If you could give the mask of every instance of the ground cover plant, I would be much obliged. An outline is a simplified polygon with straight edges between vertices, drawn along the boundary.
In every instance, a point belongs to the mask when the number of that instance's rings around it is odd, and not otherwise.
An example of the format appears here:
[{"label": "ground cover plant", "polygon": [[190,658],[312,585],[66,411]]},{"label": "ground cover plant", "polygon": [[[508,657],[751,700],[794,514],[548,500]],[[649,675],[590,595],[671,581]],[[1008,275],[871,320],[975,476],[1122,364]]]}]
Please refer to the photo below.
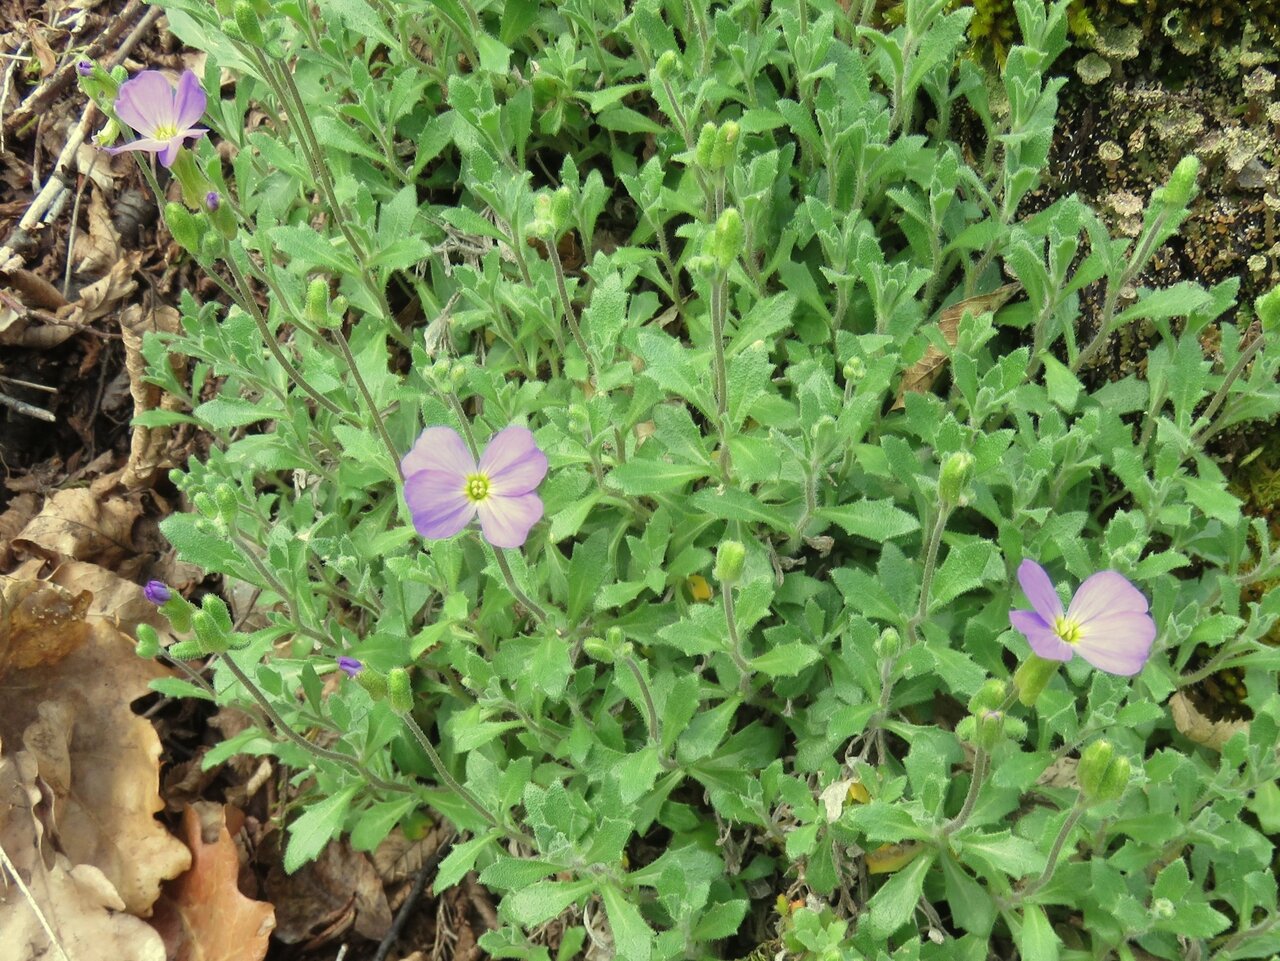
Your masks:
[{"label": "ground cover plant", "polygon": [[[134,152],[160,195],[174,178],[167,228],[224,292],[219,302],[183,298],[181,333],[145,339],[151,381],[186,406],[143,413],[139,428],[195,423],[218,442],[173,478],[193,508],[162,525],[183,559],[254,590],[266,626],[245,630],[216,593],[194,604],[157,582],[147,592],[181,638],[163,651],[189,678],[154,682],[166,692],[242,705],[258,722],[205,757],[272,753],[293,770],[285,867],[296,870],[341,831],[371,850],[397,825],[430,814],[461,832],[433,884],[440,891],[473,870],[502,903],[482,947],[496,957],[732,958],[755,950],[816,958],[1254,958],[1278,951],[1273,835],[1279,827],[1275,627],[1280,593],[1248,593],[1280,577],[1272,530],[1243,513],[1212,453],[1214,438],[1280,412],[1280,294],[1238,305],[1236,282],[1140,290],[1135,279],[1184,218],[1199,172],[1188,156],[1148,199],[1137,237],[1115,239],[1074,195],[1024,215],[1048,154],[1061,81],[1047,72],[1067,43],[1066,4],[1017,3],[1020,38],[996,77],[961,56],[970,11],[920,0],[886,33],[836,3],[436,3],[427,10],[356,0],[301,4],[168,3],[173,32],[209,55],[203,76],[111,73],[86,60],[81,83],[120,123],[102,142]],[[1249,722],[1222,728],[1191,714],[1188,687],[1229,667],[1243,674]],[[1138,370],[1111,381],[1094,372],[1115,331],[1145,324],[1155,343]],[[961,111],[986,130],[978,154],[951,137]],[[140,653],[159,655],[158,634],[142,627]]]}]

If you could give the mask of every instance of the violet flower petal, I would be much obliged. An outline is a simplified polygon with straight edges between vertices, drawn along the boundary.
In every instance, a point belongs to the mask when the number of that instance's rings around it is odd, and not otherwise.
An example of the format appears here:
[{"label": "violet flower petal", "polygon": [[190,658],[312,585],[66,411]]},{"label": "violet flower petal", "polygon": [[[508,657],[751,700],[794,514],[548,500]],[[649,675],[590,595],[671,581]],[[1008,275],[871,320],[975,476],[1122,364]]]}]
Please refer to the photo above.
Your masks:
[{"label": "violet flower petal", "polygon": [[1129,676],[1139,673],[1149,656],[1157,631],[1153,620],[1147,613],[1134,611],[1120,611],[1092,618],[1082,629],[1079,641],[1074,645],[1076,652],[1095,667],[1113,674]]},{"label": "violet flower petal", "polygon": [[109,155],[115,155],[121,152],[142,151],[153,153],[159,153],[168,148],[170,141],[166,140],[157,140],[147,137],[143,137],[122,145],[111,147],[103,148]]},{"label": "violet flower petal", "polygon": [[466,497],[464,490],[465,479],[450,472],[435,470],[422,470],[411,475],[404,483],[405,501],[409,507],[414,527],[426,539],[441,539],[450,537],[462,530],[475,515],[477,504]]},{"label": "violet flower petal", "polygon": [[150,136],[158,127],[165,126],[178,130],[177,120],[174,110],[174,88],[160,71],[147,70],[141,72],[121,85],[114,106],[117,117],[141,135]]},{"label": "violet flower petal", "polygon": [[344,655],[337,658],[337,666],[351,678],[355,678],[363,669],[363,665],[361,661],[355,658]]},{"label": "violet flower petal", "polygon": [[1033,611],[1019,610],[1010,610],[1010,620],[1014,627],[1026,637],[1034,653],[1048,660],[1063,661],[1070,660],[1073,655],[1073,647],[1064,642],[1041,616]]},{"label": "violet flower petal", "polygon": [[531,528],[542,516],[544,507],[540,499],[534,492],[513,496],[490,496],[479,503],[480,522],[484,536],[492,546],[502,548],[517,548],[523,545]]},{"label": "violet flower petal", "polygon": [[479,469],[489,480],[491,493],[500,496],[524,495],[532,491],[541,483],[547,472],[548,464],[547,457],[537,446],[531,431],[524,427],[510,426],[497,433],[491,438],[480,459]]},{"label": "violet flower petal", "polygon": [[1122,612],[1146,613],[1149,607],[1146,597],[1122,575],[1115,571],[1097,572],[1085,580],[1076,591],[1068,608],[1068,616],[1082,626],[1088,625],[1092,619]]},{"label": "violet flower petal", "polygon": [[158,159],[161,165],[167,168],[171,167],[178,153],[182,146],[183,142],[181,137],[174,137],[169,140],[158,154]]},{"label": "violet flower petal", "polygon": [[1037,563],[1029,559],[1024,559],[1020,565],[1017,574],[1022,589],[1035,610],[1050,627],[1063,613],[1062,604],[1046,571]]},{"label": "violet flower petal", "polygon": [[458,478],[457,489],[460,493],[468,476],[477,472],[475,462],[462,437],[452,428],[444,426],[434,426],[425,429],[419,436],[413,447],[402,460],[401,465],[404,476],[408,478],[419,472],[428,470],[448,473]]},{"label": "violet flower petal", "polygon": [[173,110],[177,128],[181,131],[187,130],[204,116],[207,104],[207,97],[196,74],[190,70],[185,70],[180,78],[176,92],[173,96]]}]

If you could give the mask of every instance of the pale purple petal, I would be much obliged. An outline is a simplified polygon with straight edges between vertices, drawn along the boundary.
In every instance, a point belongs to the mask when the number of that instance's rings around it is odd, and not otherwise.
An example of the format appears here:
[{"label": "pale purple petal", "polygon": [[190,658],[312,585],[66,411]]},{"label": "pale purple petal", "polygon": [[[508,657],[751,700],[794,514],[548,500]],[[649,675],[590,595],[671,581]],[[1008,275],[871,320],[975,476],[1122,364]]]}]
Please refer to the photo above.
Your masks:
[{"label": "pale purple petal", "polygon": [[1020,610],[1010,610],[1010,620],[1015,629],[1026,637],[1034,653],[1048,660],[1063,661],[1070,660],[1073,654],[1072,647],[1064,642],[1060,638],[1039,614],[1032,611]]},{"label": "pale purple petal", "polygon": [[174,88],[160,71],[146,70],[121,85],[114,107],[118,117],[138,133],[148,136],[159,126],[179,127],[174,109]]},{"label": "pale purple petal", "polygon": [[406,478],[426,470],[448,473],[458,478],[457,491],[461,492],[466,477],[477,472],[476,464],[462,437],[452,428],[444,426],[435,426],[424,429],[410,451],[401,462],[402,472]]},{"label": "pale purple petal", "polygon": [[1023,591],[1037,613],[1050,625],[1063,614],[1063,608],[1060,600],[1046,571],[1037,563],[1029,559],[1024,559],[1018,569],[1018,578]]},{"label": "pale purple petal", "polygon": [[526,494],[534,490],[546,475],[548,467],[547,457],[537,446],[531,431],[523,427],[511,426],[500,431],[491,438],[480,459],[479,469],[489,480],[491,492],[503,496],[509,496]]},{"label": "pale purple petal", "polygon": [[543,505],[537,494],[527,493],[515,496],[499,496],[491,495],[479,503],[479,514],[483,534],[490,544],[502,548],[517,548],[523,545],[531,528],[543,515]]},{"label": "pale purple petal", "polygon": [[1077,653],[1095,667],[1113,674],[1129,676],[1139,673],[1148,658],[1157,631],[1153,619],[1144,612],[1120,611],[1095,617],[1082,627],[1080,639],[1074,646]]},{"label": "pale purple petal", "polygon": [[1117,572],[1108,570],[1091,575],[1078,588],[1068,608],[1068,617],[1084,627],[1094,618],[1124,612],[1145,613],[1148,609],[1147,599],[1122,575]]},{"label": "pale purple petal", "polygon": [[123,152],[140,151],[152,153],[159,153],[168,148],[170,140],[156,140],[144,137],[119,146],[103,148],[108,154],[113,155]]},{"label": "pale purple petal", "polygon": [[176,125],[181,130],[189,128],[204,115],[207,104],[207,97],[195,73],[185,69],[179,81],[173,103]]},{"label": "pale purple petal", "polygon": [[181,137],[174,137],[169,140],[164,147],[158,154],[158,159],[161,165],[166,168],[170,168],[182,146],[183,142]]},{"label": "pale purple petal", "polygon": [[466,497],[463,486],[463,478],[448,471],[421,470],[408,477],[404,484],[405,499],[410,511],[415,529],[426,539],[438,539],[451,537],[463,529],[476,514],[476,503]]}]

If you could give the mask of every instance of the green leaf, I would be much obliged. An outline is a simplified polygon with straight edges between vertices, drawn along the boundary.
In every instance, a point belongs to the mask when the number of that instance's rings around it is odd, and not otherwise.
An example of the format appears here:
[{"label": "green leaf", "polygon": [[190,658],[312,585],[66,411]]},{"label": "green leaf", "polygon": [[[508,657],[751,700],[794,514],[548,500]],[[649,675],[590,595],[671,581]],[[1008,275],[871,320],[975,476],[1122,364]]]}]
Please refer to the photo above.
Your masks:
[{"label": "green leaf", "polygon": [[1045,374],[1045,381],[1050,401],[1066,412],[1074,411],[1083,386],[1071,371],[1057,359],[1046,353],[1042,357]]},{"label": "green leaf", "polygon": [[895,506],[891,499],[878,500],[862,500],[849,505],[822,508],[817,511],[818,516],[835,522],[849,534],[880,542],[913,533],[921,526],[915,517]]},{"label": "green leaf", "polygon": [[611,576],[612,566],[609,561],[609,535],[607,530],[603,529],[597,531],[586,540],[576,545],[567,572],[568,588],[567,613],[571,623],[576,624],[592,606],[593,599],[605,581]]},{"label": "green leaf", "polygon": [[1030,904],[1024,905],[1022,923],[1015,936],[1022,961],[1057,961],[1060,953],[1061,942],[1052,928],[1044,911],[1039,905]]},{"label": "green leaf", "polygon": [[278,415],[262,403],[231,397],[219,397],[201,404],[193,410],[193,416],[207,425],[214,431],[223,431],[245,426],[269,419],[275,419]]},{"label": "green leaf", "polygon": [[516,922],[526,927],[537,925],[554,917],[593,891],[596,883],[594,879],[581,879],[573,881],[540,881],[503,900],[502,907]]},{"label": "green leaf", "polygon": [[820,653],[810,646],[802,642],[794,642],[780,645],[753,659],[749,662],[752,668],[771,677],[788,677],[797,675],[806,668],[821,659]]},{"label": "green leaf", "polygon": [[695,926],[693,932],[693,940],[703,942],[724,939],[732,936],[738,932],[748,907],[748,900],[733,900],[715,904],[708,909]]},{"label": "green leaf", "polygon": [[306,863],[315,859],[342,826],[350,805],[361,785],[353,784],[338,793],[313,804],[289,826],[287,843],[283,861],[284,870],[291,875]]},{"label": "green leaf", "polygon": [[996,906],[991,896],[983,886],[973,879],[953,857],[944,852],[942,860],[946,898],[951,909],[951,916],[962,929],[985,938],[992,929],[996,915]]},{"label": "green leaf", "polygon": [[1005,572],[997,547],[989,541],[979,540],[951,548],[933,581],[929,603],[929,610],[940,608],[959,596],[980,587],[984,583],[1002,578]]},{"label": "green leaf", "polygon": [[544,860],[516,858],[502,855],[480,873],[479,881],[486,886],[501,891],[521,890],[564,869],[564,865]]},{"label": "green leaf", "polygon": [[617,958],[621,961],[649,961],[655,935],[643,918],[639,910],[622,891],[612,884],[606,884],[601,891],[614,940]]},{"label": "green leaf", "polygon": [[453,886],[474,867],[475,862],[485,847],[501,836],[499,832],[494,831],[476,837],[454,846],[447,856],[441,861],[432,884],[433,891],[441,892]]},{"label": "green leaf", "polygon": [[650,460],[633,458],[617,466],[610,472],[609,477],[626,494],[645,496],[676,491],[688,483],[708,476],[712,468],[696,465],[679,465]]},{"label": "green leaf", "polygon": [[860,930],[864,927],[874,939],[883,940],[908,921],[913,914],[922,892],[924,880],[933,860],[933,852],[924,852],[891,877],[870,900],[867,912],[859,926]]}]

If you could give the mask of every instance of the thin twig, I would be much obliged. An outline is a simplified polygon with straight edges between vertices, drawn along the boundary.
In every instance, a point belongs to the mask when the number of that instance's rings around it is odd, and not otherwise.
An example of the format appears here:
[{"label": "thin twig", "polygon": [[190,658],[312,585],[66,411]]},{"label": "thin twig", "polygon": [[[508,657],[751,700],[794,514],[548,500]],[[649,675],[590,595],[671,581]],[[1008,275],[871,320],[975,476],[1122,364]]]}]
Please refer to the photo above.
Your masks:
[{"label": "thin twig", "polygon": [[61,961],[71,961],[51,927],[42,910],[29,889],[24,882],[18,870],[2,847],[0,847],[0,861],[7,873],[17,885],[52,945],[57,951]]},{"label": "thin twig", "polygon": [[399,910],[390,929],[380,944],[372,961],[385,961],[391,950],[399,939],[405,925],[425,890],[428,878],[435,870],[443,858],[448,852],[457,836],[456,831],[450,830],[432,855],[424,862],[417,875],[409,893]]},{"label": "thin twig", "polygon": [[57,419],[55,415],[43,409],[31,405],[0,392],[0,404],[9,407],[18,412],[39,420],[51,423],[55,423]]}]

